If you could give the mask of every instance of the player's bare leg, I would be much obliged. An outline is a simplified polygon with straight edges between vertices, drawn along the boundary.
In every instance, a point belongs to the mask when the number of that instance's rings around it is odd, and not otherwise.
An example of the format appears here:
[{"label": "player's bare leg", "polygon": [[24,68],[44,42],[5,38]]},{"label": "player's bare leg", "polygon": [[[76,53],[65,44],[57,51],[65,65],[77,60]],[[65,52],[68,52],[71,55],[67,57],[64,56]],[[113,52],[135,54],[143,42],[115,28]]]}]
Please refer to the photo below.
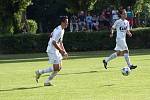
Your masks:
[{"label": "player's bare leg", "polygon": [[53,64],[54,71],[52,73],[46,80],[44,83],[44,86],[53,86],[51,82],[51,81],[57,74],[61,69],[60,65],[61,67],[61,64]]}]

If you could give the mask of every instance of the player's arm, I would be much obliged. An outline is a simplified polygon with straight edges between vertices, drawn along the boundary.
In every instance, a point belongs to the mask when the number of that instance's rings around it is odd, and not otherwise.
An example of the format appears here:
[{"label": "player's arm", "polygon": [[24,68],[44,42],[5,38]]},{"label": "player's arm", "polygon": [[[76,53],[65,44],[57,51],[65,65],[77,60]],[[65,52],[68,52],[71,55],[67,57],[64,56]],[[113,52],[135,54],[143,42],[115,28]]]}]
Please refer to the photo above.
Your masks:
[{"label": "player's arm", "polygon": [[60,47],[62,46],[59,46],[57,42],[54,40],[53,39],[52,43],[57,50],[59,50],[59,51],[63,56],[65,53],[65,51]]},{"label": "player's arm", "polygon": [[116,28],[118,21],[115,21],[115,22],[111,28],[110,38],[111,37],[113,37],[114,32]]},{"label": "player's arm", "polygon": [[127,33],[126,34],[130,37],[132,37],[132,35],[130,31],[130,26],[128,21],[127,26]]},{"label": "player's arm", "polygon": [[115,28],[113,26],[111,29],[110,37],[113,37],[114,32]]},{"label": "player's arm", "polygon": [[127,31],[127,35],[130,37],[132,37],[132,35],[130,31],[128,29]]},{"label": "player's arm", "polygon": [[65,52],[63,56],[68,57],[68,53],[66,51],[64,47],[63,42],[60,42],[60,46],[63,51]]},{"label": "player's arm", "polygon": [[57,29],[53,31],[52,39],[52,43],[57,50],[59,50],[59,51],[63,56],[65,52],[60,46],[57,42],[58,40],[59,42],[60,36],[60,30]]}]

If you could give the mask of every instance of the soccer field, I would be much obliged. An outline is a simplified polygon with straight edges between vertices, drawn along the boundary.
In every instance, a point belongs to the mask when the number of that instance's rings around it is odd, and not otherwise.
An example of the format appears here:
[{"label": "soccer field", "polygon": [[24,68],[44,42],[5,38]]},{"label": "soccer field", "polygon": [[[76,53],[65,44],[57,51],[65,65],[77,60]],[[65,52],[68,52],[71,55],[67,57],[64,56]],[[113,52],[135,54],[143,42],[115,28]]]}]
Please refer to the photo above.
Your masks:
[{"label": "soccer field", "polygon": [[50,66],[48,63],[48,59],[46,54],[27,54],[5,55],[0,55],[0,100],[150,100],[150,49],[144,50],[131,50],[130,53],[131,62],[136,65],[138,65],[138,68],[132,71],[129,76],[123,76],[121,73],[121,68],[127,66],[123,57],[119,57],[113,60],[108,64],[109,68],[108,69],[104,69],[102,61],[104,57],[112,53],[114,51],[105,51],[83,52],[70,53],[69,52],[70,56],[67,60],[63,60],[63,68],[60,72],[55,78],[52,82],[55,86],[45,87],[43,85],[43,81],[47,78],[49,74],[44,74],[40,79],[38,85],[35,81],[34,74],[35,70],[43,68]]}]

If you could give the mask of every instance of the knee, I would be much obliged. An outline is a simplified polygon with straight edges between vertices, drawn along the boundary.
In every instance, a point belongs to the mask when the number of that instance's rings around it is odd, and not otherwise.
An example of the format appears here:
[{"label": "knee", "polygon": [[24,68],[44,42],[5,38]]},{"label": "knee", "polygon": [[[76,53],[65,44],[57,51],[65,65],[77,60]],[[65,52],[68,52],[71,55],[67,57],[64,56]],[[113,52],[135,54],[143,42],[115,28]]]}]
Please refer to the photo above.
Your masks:
[{"label": "knee", "polygon": [[54,66],[54,71],[60,71],[61,69],[61,67],[59,66]]},{"label": "knee", "polygon": [[129,53],[129,50],[125,50],[124,53],[125,55],[125,53]]},{"label": "knee", "polygon": [[121,56],[121,52],[117,52],[117,56]]},{"label": "knee", "polygon": [[118,53],[117,51],[117,56],[123,56],[123,52],[119,51]]}]

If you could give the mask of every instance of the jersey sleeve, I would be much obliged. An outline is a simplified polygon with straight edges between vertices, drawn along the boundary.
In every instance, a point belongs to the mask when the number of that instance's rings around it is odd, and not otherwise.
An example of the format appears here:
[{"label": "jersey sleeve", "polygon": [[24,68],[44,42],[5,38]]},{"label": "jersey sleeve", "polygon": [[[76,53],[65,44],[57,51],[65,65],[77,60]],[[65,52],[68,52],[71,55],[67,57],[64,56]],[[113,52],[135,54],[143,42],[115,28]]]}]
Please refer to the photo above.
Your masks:
[{"label": "jersey sleeve", "polygon": [[61,36],[60,35],[60,30],[58,29],[54,29],[52,36],[52,40],[56,41],[57,42],[58,42]]},{"label": "jersey sleeve", "polygon": [[115,22],[112,27],[112,28],[116,29],[116,28],[118,21],[119,20],[115,21]]}]

